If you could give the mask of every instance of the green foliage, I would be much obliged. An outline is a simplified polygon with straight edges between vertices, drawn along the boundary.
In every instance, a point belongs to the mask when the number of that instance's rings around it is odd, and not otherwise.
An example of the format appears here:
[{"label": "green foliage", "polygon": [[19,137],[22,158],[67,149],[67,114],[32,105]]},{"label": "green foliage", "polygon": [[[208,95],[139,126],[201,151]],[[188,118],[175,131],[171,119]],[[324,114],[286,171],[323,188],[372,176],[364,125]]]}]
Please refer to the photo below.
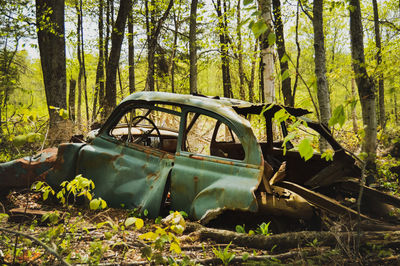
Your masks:
[{"label": "green foliage", "polygon": [[256,229],[256,233],[261,234],[265,236],[268,236],[272,234],[269,229],[270,223],[271,222],[266,223],[264,222]]},{"label": "green foliage", "polygon": [[245,225],[244,224],[242,225],[236,225],[235,229],[237,233],[246,233],[245,229]]},{"label": "green foliage", "polygon": [[346,120],[346,117],[344,107],[343,105],[338,105],[334,110],[331,118],[329,121],[329,126],[334,126],[335,124],[339,124],[341,128],[342,127]]},{"label": "green foliage", "polygon": [[311,142],[309,138],[304,138],[300,143],[298,146],[298,149],[301,157],[304,158],[305,161],[309,160],[313,155],[314,153],[314,151],[312,147]]},{"label": "green foliage", "polygon": [[162,220],[164,227],[158,226],[154,226],[155,230],[146,232],[138,237],[144,240],[151,245],[142,249],[142,257],[147,259],[149,261],[157,262],[164,261],[161,254],[164,249],[166,244],[169,243],[169,249],[172,253],[179,254],[182,252],[180,246],[180,241],[176,235],[181,235],[185,228],[185,221],[182,215],[178,212],[174,212]]},{"label": "green foliage", "polygon": [[33,184],[32,183],[31,189],[36,192],[41,192],[42,194],[43,200],[47,200],[49,194],[54,195],[55,193],[53,189],[45,182],[42,181],[38,181]]},{"label": "green foliage", "polygon": [[213,247],[213,252],[216,256],[216,257],[220,259],[224,265],[228,265],[235,257],[235,253],[233,252],[229,252],[229,248],[232,242],[230,242],[222,251],[220,247],[217,249]]}]

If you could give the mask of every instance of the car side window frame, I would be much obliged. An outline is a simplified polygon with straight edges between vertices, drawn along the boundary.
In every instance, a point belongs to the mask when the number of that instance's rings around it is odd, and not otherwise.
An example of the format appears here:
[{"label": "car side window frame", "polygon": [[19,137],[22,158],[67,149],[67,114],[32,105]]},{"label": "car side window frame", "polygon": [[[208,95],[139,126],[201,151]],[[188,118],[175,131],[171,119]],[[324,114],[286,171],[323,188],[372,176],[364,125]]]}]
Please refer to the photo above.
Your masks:
[{"label": "car side window frame", "polygon": [[[148,109],[154,111],[159,111],[175,115],[180,118],[179,127],[180,128],[182,120],[182,113],[183,113],[181,105],[175,105],[170,103],[158,102],[147,102],[141,101],[139,102],[128,102],[125,104],[119,106],[119,108],[115,109],[113,113],[109,117],[109,118],[101,129],[98,135],[111,141],[120,143],[121,142],[111,135],[111,131],[116,127],[123,116],[128,112],[133,109],[141,109],[139,108]],[[181,108],[181,112],[158,106],[155,106],[158,104],[167,104],[171,106],[176,106]],[[177,152],[178,150],[181,136],[178,132],[177,147]]]},{"label": "car side window frame", "polygon": [[[243,163],[247,161],[248,154],[246,150],[243,145],[243,137],[240,131],[236,127],[235,125],[231,123],[228,119],[224,118],[224,117],[210,111],[204,109],[193,107],[182,106],[182,111],[180,125],[180,130],[178,139],[177,152],[179,154],[186,154],[200,156],[206,158],[221,160],[228,161],[234,161],[239,163]],[[187,151],[183,149],[185,147],[184,143],[187,137],[186,126],[187,125],[188,113],[193,113],[210,117],[220,122],[220,125],[224,124],[228,126],[231,131],[234,132],[237,137],[240,144],[242,145],[245,155],[243,160],[234,159],[230,158],[226,158],[213,155],[206,155],[193,152]]]}]

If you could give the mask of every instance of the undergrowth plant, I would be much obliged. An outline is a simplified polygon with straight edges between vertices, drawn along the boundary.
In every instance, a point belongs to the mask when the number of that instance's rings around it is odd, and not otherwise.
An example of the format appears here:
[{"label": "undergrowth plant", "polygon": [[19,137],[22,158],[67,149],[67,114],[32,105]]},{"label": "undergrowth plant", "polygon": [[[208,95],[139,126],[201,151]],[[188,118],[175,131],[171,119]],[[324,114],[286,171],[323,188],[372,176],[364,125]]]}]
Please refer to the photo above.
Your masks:
[{"label": "undergrowth plant", "polygon": [[216,256],[218,258],[222,261],[223,265],[228,265],[235,257],[235,253],[229,251],[229,248],[232,243],[231,241],[224,249],[221,249],[219,246],[217,250],[214,246],[213,248],[213,252]]}]

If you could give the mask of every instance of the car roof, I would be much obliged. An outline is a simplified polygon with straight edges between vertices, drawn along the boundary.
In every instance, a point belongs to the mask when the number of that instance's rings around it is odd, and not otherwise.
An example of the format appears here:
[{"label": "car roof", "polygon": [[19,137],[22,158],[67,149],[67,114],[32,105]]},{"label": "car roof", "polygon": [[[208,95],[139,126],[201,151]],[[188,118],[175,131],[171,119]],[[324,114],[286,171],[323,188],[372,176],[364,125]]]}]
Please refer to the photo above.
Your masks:
[{"label": "car roof", "polygon": [[241,100],[215,96],[206,96],[198,94],[178,94],[166,92],[159,92],[141,91],[143,92],[134,93],[125,98],[121,103],[133,100],[138,100],[179,104],[201,108],[212,111],[225,117],[227,115],[225,107],[231,107],[239,114],[245,115],[250,114],[260,114],[264,109],[266,115],[271,115],[283,108],[289,113],[294,116],[302,116],[311,112],[305,109],[289,107],[276,104],[266,103],[256,103],[256,104]]}]

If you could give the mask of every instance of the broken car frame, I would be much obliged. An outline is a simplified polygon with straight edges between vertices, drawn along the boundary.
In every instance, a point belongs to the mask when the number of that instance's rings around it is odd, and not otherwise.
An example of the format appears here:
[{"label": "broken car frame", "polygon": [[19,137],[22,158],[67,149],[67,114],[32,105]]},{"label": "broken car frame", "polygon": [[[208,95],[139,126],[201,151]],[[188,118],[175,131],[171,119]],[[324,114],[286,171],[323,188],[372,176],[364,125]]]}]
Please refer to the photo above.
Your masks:
[{"label": "broken car frame", "polygon": [[[99,130],[91,134],[88,142],[60,144],[56,155],[54,150],[46,150],[33,157],[0,164],[0,189],[6,189],[30,186],[35,180],[44,180],[55,188],[63,181],[73,179],[78,173],[93,180],[95,197],[101,197],[112,207],[137,208],[142,211],[147,210],[150,217],[156,217],[167,210],[183,210],[193,219],[207,221],[227,210],[261,213],[273,216],[283,216],[307,220],[315,216],[315,210],[322,210],[337,216],[357,217],[357,212],[346,199],[359,197],[361,171],[354,159],[332,136],[327,127],[302,117],[310,112],[303,109],[264,104],[253,104],[233,99],[154,92],[133,93],[122,101]],[[275,114],[283,109],[293,117],[307,121],[306,126],[314,130],[327,140],[334,151],[333,159],[329,162],[316,153],[306,162],[288,141],[282,148],[283,142],[274,140],[274,135],[277,128],[272,122]],[[365,186],[363,200],[373,204],[361,214],[361,218],[369,220],[386,218],[387,214],[373,211],[383,206],[400,207],[400,199]],[[247,117],[261,114],[265,119],[265,141],[257,140]],[[280,125],[283,136],[287,135],[286,125],[284,121]]]}]

